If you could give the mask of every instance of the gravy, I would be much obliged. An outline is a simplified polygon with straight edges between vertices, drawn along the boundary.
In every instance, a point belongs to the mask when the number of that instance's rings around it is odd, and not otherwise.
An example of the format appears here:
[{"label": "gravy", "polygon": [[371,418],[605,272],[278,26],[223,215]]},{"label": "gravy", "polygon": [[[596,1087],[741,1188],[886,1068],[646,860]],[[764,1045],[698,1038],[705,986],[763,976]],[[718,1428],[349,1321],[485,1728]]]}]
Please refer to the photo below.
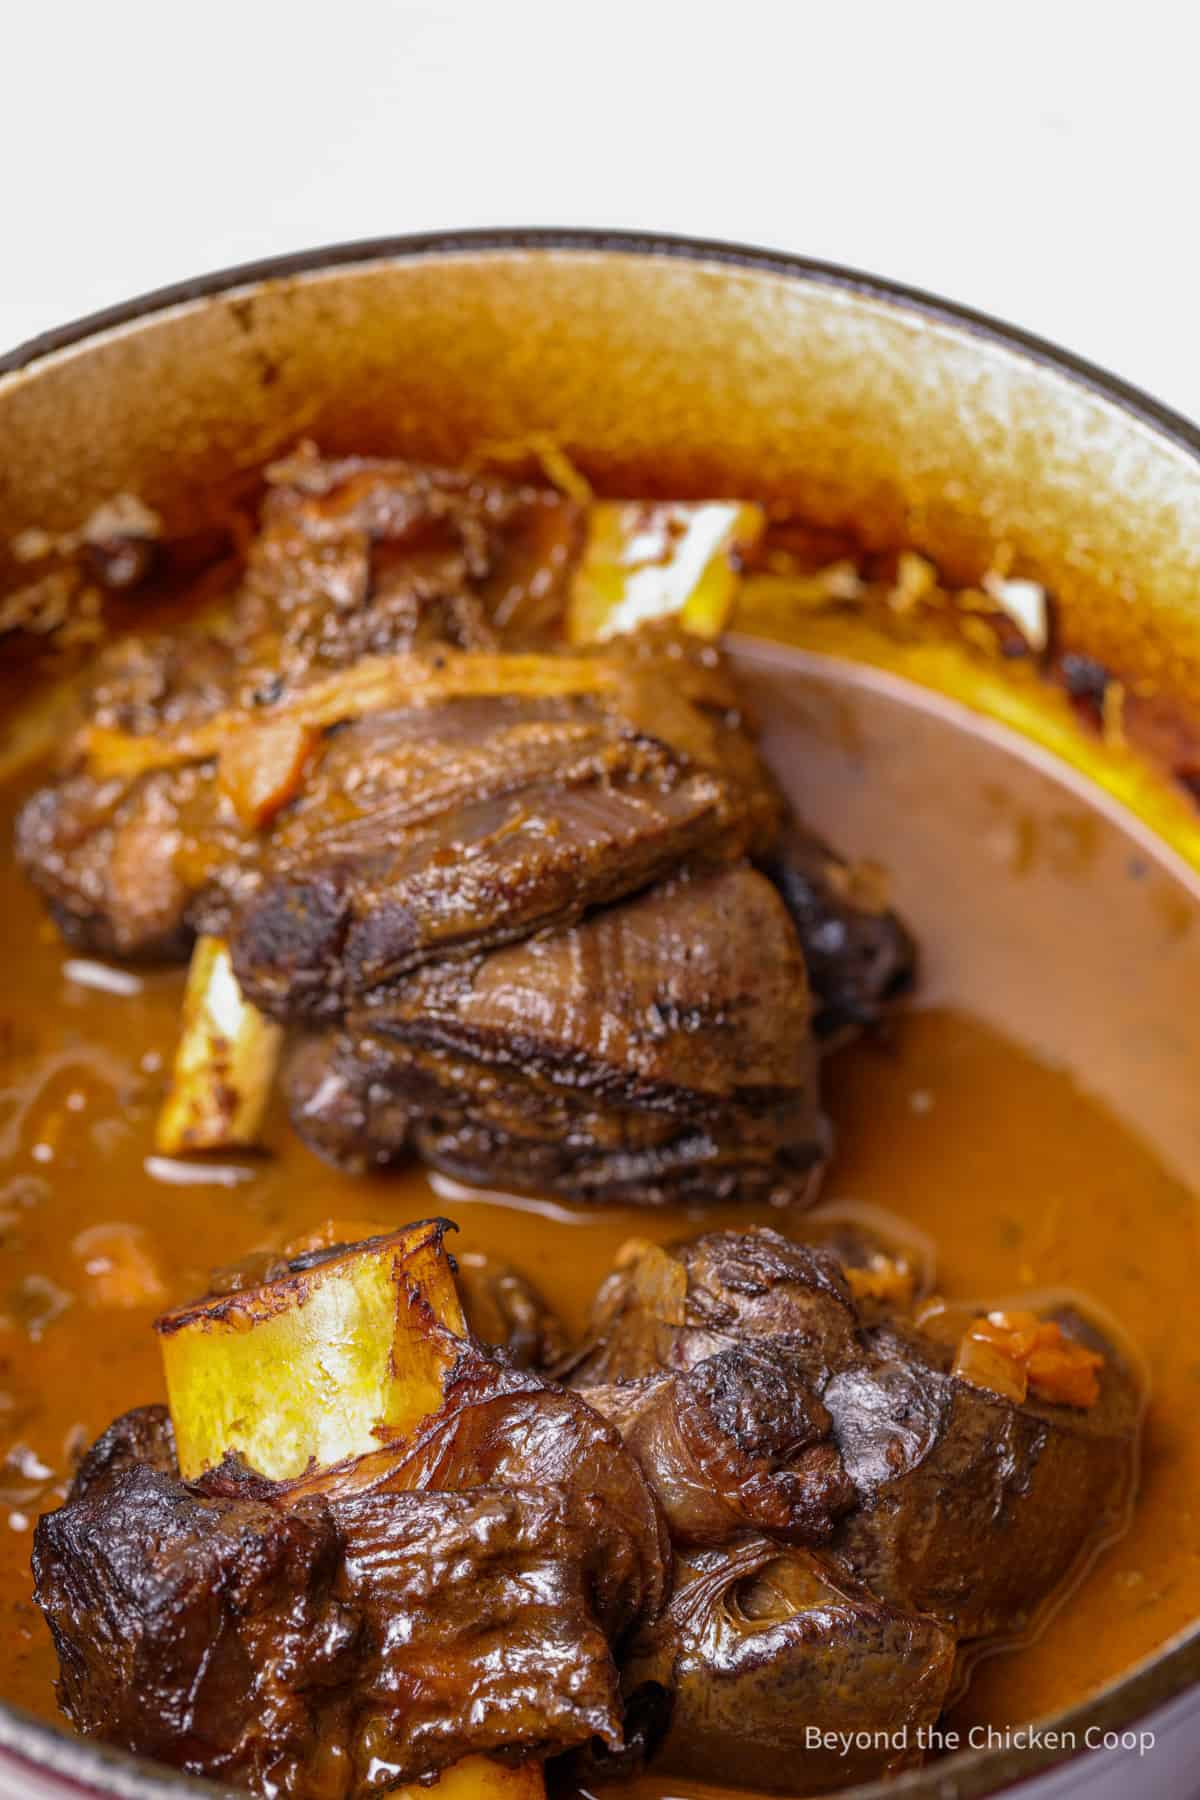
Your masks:
[{"label": "gravy", "polygon": [[[1200,992],[1200,891],[1164,850],[1077,778],[957,706],[873,672],[752,643],[739,652],[760,715],[766,751],[810,822],[849,853],[877,856],[924,950],[921,986],[886,1042],[855,1045],[830,1060],[824,1086],[838,1145],[821,1204],[884,1209],[903,1238],[924,1232],[937,1247],[937,1289],[951,1298],[1014,1296],[1067,1287],[1107,1311],[1146,1366],[1150,1389],[1140,1498],[1128,1533],[1104,1551],[1030,1646],[983,1663],[954,1723],[1018,1724],[1080,1700],[1165,1642],[1200,1614],[1200,1438],[1192,1426],[1200,1385],[1200,1253],[1196,1207],[1200,1154],[1188,996]],[[73,962],[8,857],[0,869],[8,957],[0,1019],[0,1458],[0,1694],[57,1722],[51,1640],[30,1596],[32,1526],[69,1472],[71,1452],[131,1405],[164,1398],[154,1314],[205,1289],[209,1271],[336,1216],[394,1224],[441,1211],[459,1222],[462,1247],[488,1250],[520,1266],[577,1329],[597,1283],[626,1236],[679,1237],[708,1224],[788,1223],[784,1215],[744,1208],[648,1213],[476,1195],[419,1172],[353,1180],[316,1161],[275,1115],[267,1133],[272,1155],[231,1157],[193,1185],[176,1185],[147,1157],[176,1031],[183,972],[138,972],[120,994],[87,984],[105,977]],[[146,1262],[140,1304],[105,1304],[103,1224],[135,1227]],[[27,783],[11,782],[0,798],[0,832],[7,833]],[[679,1785],[650,1777],[637,1786],[647,1796]]]}]

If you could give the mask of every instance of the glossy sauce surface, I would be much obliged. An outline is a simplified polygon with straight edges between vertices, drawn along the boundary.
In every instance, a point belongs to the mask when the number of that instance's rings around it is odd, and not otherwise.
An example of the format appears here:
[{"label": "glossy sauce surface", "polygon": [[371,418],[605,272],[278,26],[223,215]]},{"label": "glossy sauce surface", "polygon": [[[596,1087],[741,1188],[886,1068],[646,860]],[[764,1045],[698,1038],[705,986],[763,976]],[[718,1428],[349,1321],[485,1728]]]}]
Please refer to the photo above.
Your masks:
[{"label": "glossy sauce surface", "polygon": [[[769,755],[806,817],[847,852],[880,860],[925,952],[921,988],[887,1041],[843,1050],[827,1066],[824,1091],[838,1142],[822,1205],[885,1209],[899,1235],[923,1234],[937,1246],[937,1290],[952,1298],[999,1298],[1067,1287],[1107,1311],[1146,1365],[1150,1386],[1141,1496],[1128,1534],[1105,1551],[1031,1646],[983,1664],[957,1722],[1015,1723],[1058,1710],[1117,1676],[1200,1614],[1200,1438],[1192,1426],[1200,1388],[1200,1247],[1195,1196],[1200,1177],[1191,996],[1200,991],[1200,907],[1195,890],[1145,841],[1031,753],[947,703],[866,672],[749,645],[743,657]],[[0,869],[6,959],[0,1015],[0,1457],[0,1694],[54,1718],[52,1645],[29,1595],[31,1527],[69,1470],[72,1448],[95,1437],[116,1413],[163,1395],[153,1316],[204,1289],[210,1270],[336,1216],[396,1223],[438,1211],[458,1220],[463,1248],[489,1250],[523,1268],[576,1329],[617,1247],[633,1233],[669,1240],[713,1223],[753,1223],[753,1211],[639,1213],[478,1196],[417,1172],[355,1181],[315,1161],[274,1117],[268,1156],[234,1158],[195,1185],[176,1185],[147,1155],[177,1025],[180,973],[140,974],[120,995],[88,987],[7,858]],[[134,1291],[114,1291],[105,1269],[113,1242],[137,1246]],[[0,830],[8,834],[20,787],[6,793]],[[773,1213],[769,1222],[802,1235],[804,1219]],[[637,1784],[643,1793],[680,1790],[667,1778]]]}]

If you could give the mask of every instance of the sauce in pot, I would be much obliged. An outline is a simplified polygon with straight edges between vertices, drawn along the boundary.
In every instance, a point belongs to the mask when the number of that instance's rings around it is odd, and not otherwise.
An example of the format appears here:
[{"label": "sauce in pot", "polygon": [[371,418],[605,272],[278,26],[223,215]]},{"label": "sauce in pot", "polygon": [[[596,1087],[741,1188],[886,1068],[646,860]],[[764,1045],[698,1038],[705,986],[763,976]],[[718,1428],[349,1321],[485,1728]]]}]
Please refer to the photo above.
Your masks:
[{"label": "sauce in pot", "polygon": [[[1200,1382],[1200,1253],[1195,1196],[1200,1170],[1189,995],[1200,992],[1200,893],[1168,857],[1082,783],[953,705],[868,672],[750,644],[739,652],[764,730],[764,749],[809,822],[848,852],[884,862],[894,899],[923,946],[922,982],[887,1039],[839,1051],[825,1069],[825,1096],[838,1141],[821,1206],[880,1209],[905,1241],[923,1233],[936,1248],[937,1290],[952,1299],[1017,1299],[1065,1287],[1105,1311],[1146,1366],[1149,1387],[1141,1492],[1128,1533],[1104,1551],[1031,1645],[984,1662],[953,1723],[1017,1724],[1079,1700],[1151,1652],[1200,1614],[1200,1440],[1192,1427]],[[619,1245],[632,1234],[670,1240],[709,1225],[765,1222],[803,1234],[803,1217],[747,1209],[645,1213],[476,1194],[420,1172],[355,1180],[322,1164],[274,1117],[267,1154],[179,1167],[153,1158],[152,1130],[176,1036],[183,973],[116,971],[70,956],[8,857],[0,868],[7,957],[0,1021],[0,1592],[0,1693],[53,1720],[55,1655],[29,1589],[32,1525],[70,1472],[72,1454],[129,1406],[164,1398],[154,1315],[204,1290],[210,1271],[337,1216],[396,1224],[439,1211],[458,1221],[462,1248],[491,1251],[525,1271],[575,1329]],[[2,799],[0,831],[8,833],[27,784],[14,782]],[[642,1794],[679,1787],[667,1778],[639,1783]]]}]

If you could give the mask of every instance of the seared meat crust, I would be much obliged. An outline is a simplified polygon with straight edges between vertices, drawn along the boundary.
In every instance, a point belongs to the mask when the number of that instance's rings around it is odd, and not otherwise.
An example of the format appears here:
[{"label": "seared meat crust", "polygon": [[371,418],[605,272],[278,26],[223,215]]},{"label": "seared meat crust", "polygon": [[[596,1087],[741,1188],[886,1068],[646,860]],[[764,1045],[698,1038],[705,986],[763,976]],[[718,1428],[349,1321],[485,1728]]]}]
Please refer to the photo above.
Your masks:
[{"label": "seared meat crust", "polygon": [[[1135,1471],[1139,1385],[1118,1351],[1075,1313],[1059,1312],[1061,1330],[1104,1356],[1095,1405],[1016,1402],[954,1374],[954,1344],[869,1285],[854,1297],[877,1252],[859,1227],[847,1256],[761,1228],[710,1233],[668,1250],[637,1240],[598,1294],[588,1343],[561,1365],[573,1389],[487,1355],[468,1339],[445,1379],[444,1404],[406,1439],[287,1483],[265,1482],[231,1460],[192,1483],[180,1481],[164,1409],[147,1408],[116,1422],[85,1458],[65,1507],[39,1521],[35,1542],[36,1590],[60,1649],[62,1705],[81,1730],[233,1783],[297,1795],[361,1796],[484,1751],[571,1756],[587,1778],[632,1770],[654,1752],[672,1773],[820,1792],[844,1784],[848,1764],[809,1743],[803,1727],[875,1735],[855,1745],[853,1772],[866,1780],[917,1761],[916,1729],[931,1724],[987,1645],[1029,1629],[1053,1594],[1120,1519]],[[540,1339],[545,1313],[522,1291],[521,1312]]]},{"label": "seared meat crust", "polygon": [[787,904],[802,944],[814,998],[814,1031],[823,1046],[831,1046],[861,1030],[877,1026],[885,1016],[888,1003],[912,987],[917,967],[917,946],[903,922],[882,896],[879,872],[851,864],[793,820],[763,865]]},{"label": "seared meat crust", "polygon": [[768,881],[746,865],[667,881],[619,907],[597,910],[571,931],[538,937],[478,959],[431,966],[376,1004],[351,1014],[344,1032],[301,1049],[288,1077],[292,1119],[304,1138],[338,1163],[359,1168],[384,1164],[414,1144],[427,1160],[455,1175],[495,1186],[548,1189],[584,1198],[627,1198],[645,1202],[725,1197],[806,1198],[824,1153],[803,959],[785,910]]},{"label": "seared meat crust", "polygon": [[[919,1731],[932,1725],[943,1708],[954,1672],[955,1636],[938,1619],[892,1607],[857,1588],[822,1557],[752,1535],[723,1550],[694,1551],[677,1557],[674,1595],[663,1617],[638,1635],[624,1669],[629,1716],[643,1722],[643,1753],[652,1751],[672,1774],[768,1792],[823,1793],[920,1764]],[[814,1747],[807,1734],[811,1726],[847,1736],[852,1749]]]},{"label": "seared meat crust", "polygon": [[[598,1293],[589,1342],[570,1368],[569,1379],[621,1425],[671,1518],[678,1509],[678,1453],[669,1433],[647,1431],[637,1401],[665,1379],[694,1379],[723,1359],[732,1373],[736,1349],[770,1358],[802,1434],[819,1422],[848,1495],[838,1493],[826,1542],[831,1561],[880,1600],[905,1611],[934,1613],[966,1644],[1022,1632],[1073,1569],[1117,1528],[1132,1492],[1140,1417],[1139,1383],[1118,1352],[1077,1315],[1066,1310],[1057,1317],[1066,1334],[1105,1353],[1099,1402],[1087,1409],[1029,1399],[1019,1405],[953,1374],[953,1350],[891,1308],[855,1305],[838,1260],[826,1249],[792,1243],[766,1228],[711,1233],[670,1250],[637,1245]],[[734,1391],[760,1406],[770,1387],[751,1362]],[[743,1512],[746,1520],[785,1538],[788,1532]],[[821,1533],[792,1532],[798,1541],[822,1542]],[[689,1541],[714,1541],[695,1531]]]},{"label": "seared meat crust", "polygon": [[302,1796],[366,1795],[494,1749],[544,1756],[599,1738],[616,1751],[623,1741],[615,1647],[660,1611],[666,1593],[666,1539],[653,1495],[616,1432],[577,1396],[467,1350],[451,1381],[445,1406],[414,1441],[290,1483],[269,1483],[231,1462],[191,1483],[180,1480],[163,1409],[144,1409],[117,1422],[87,1457],[65,1506],[39,1520],[33,1553],[37,1595],[59,1648],[61,1704],[78,1729],[182,1768],[264,1791]]}]

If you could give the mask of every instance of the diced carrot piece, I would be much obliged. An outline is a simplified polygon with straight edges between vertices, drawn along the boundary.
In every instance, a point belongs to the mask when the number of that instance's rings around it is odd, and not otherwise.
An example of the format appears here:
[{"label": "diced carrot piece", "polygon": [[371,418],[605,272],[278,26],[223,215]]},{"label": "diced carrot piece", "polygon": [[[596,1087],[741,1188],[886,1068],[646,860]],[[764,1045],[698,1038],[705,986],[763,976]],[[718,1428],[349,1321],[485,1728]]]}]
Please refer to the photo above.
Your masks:
[{"label": "diced carrot piece", "polygon": [[[1051,1404],[1066,1404],[1086,1409],[1099,1399],[1099,1370],[1103,1367],[1104,1357],[1067,1336],[1056,1321],[1041,1320],[1030,1311],[997,1311],[973,1322],[961,1338],[953,1371],[962,1378],[1010,1398],[1024,1399],[1027,1392]],[[1019,1371],[1019,1378],[1008,1370]]]},{"label": "diced carrot piece", "polygon": [[1103,1357],[1065,1339],[1061,1347],[1035,1350],[1028,1362],[1030,1387],[1039,1397],[1050,1402],[1085,1408],[1095,1404],[1099,1397],[1099,1371],[1103,1364]]},{"label": "diced carrot piece", "polygon": [[913,1270],[906,1264],[894,1258],[876,1255],[867,1267],[848,1266],[845,1271],[848,1284],[855,1299],[877,1300],[903,1306],[910,1305],[914,1295],[916,1278]]},{"label": "diced carrot piece", "polygon": [[1028,1383],[1027,1373],[1021,1361],[1013,1356],[1008,1348],[970,1328],[960,1340],[953,1367],[953,1374],[971,1385],[994,1393],[1018,1405],[1026,1399]]},{"label": "diced carrot piece", "polygon": [[258,730],[234,734],[220,752],[218,760],[218,780],[222,792],[231,801],[241,823],[248,829],[263,829],[297,793],[321,738],[321,733],[302,721],[286,718],[264,723]]}]

